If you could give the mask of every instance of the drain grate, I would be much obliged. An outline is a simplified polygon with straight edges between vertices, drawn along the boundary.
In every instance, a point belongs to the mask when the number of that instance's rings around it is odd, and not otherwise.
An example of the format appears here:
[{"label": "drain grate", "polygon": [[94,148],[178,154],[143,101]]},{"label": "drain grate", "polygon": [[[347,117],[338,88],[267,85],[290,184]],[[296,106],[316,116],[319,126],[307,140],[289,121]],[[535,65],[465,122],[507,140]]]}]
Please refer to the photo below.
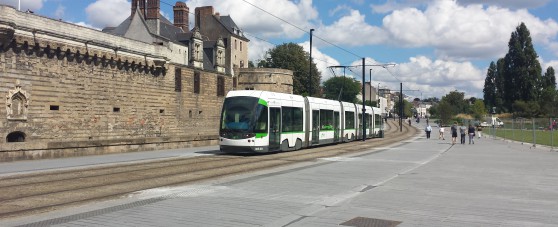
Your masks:
[{"label": "drain grate", "polygon": [[341,225],[347,226],[362,227],[394,227],[402,223],[403,222],[397,221],[387,220],[370,218],[362,217],[357,217],[350,220],[340,224]]}]

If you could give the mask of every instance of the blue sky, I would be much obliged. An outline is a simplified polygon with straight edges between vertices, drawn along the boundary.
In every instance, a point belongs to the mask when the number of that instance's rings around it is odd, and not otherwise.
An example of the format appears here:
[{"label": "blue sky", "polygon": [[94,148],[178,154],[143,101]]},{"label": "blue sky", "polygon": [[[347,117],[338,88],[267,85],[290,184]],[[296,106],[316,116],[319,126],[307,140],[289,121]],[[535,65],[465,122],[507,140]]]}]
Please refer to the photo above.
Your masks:
[{"label": "blue sky", "polygon": [[[211,5],[222,15],[230,15],[251,41],[249,45],[250,60],[257,61],[265,57],[265,52],[274,46],[287,42],[298,43],[309,51],[309,30],[314,27],[313,55],[324,80],[334,75],[327,67],[342,65],[361,65],[362,58],[366,58],[366,64],[395,63],[395,67],[369,67],[365,69],[367,82],[372,68],[372,84],[397,90],[401,81],[405,90],[421,90],[404,92],[414,97],[440,97],[455,89],[466,95],[483,98],[482,89],[488,65],[505,55],[510,35],[522,21],[529,29],[543,69],[552,66],[558,68],[558,0],[437,0],[294,0],[185,0],[192,13],[196,7]],[[106,26],[115,26],[127,17],[130,11],[130,0],[21,0],[22,10],[31,9],[37,14],[100,29]],[[161,13],[172,21],[172,5],[177,1],[161,0]],[[356,67],[345,74],[361,80],[362,67]],[[9,4],[17,7],[17,0],[0,0],[0,4]],[[335,76],[343,73],[338,71]]]}]

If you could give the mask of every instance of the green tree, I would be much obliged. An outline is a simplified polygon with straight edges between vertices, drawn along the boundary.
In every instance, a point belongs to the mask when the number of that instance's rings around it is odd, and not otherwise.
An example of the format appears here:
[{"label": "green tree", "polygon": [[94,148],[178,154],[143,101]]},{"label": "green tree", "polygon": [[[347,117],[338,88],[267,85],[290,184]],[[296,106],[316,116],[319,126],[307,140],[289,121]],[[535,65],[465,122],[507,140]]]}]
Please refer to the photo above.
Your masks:
[{"label": "green tree", "polygon": [[438,106],[439,105],[433,105],[428,109],[428,113],[429,113],[431,117],[439,117]]},{"label": "green tree", "polygon": [[312,95],[319,93],[321,74],[318,70],[315,63],[312,61],[312,77],[309,76],[310,65],[309,58],[309,53],[303,50],[302,46],[291,42],[292,43],[285,43],[269,50],[267,53],[270,56],[266,59],[262,59],[258,64],[258,67],[288,69],[293,71],[293,93],[300,95],[307,95],[309,91],[308,90],[309,85],[311,85],[311,91]]},{"label": "green tree", "polygon": [[323,82],[323,86],[325,98],[329,99],[355,103],[357,100],[356,96],[358,95],[361,90],[361,84],[357,81],[352,78],[346,77],[333,77]]},{"label": "green tree", "polygon": [[[412,104],[406,100],[403,100],[403,118],[410,117],[412,117],[413,112],[412,111]],[[395,102],[394,109],[395,113],[399,115],[400,111],[400,104],[397,100],[397,102]]]},{"label": "green tree", "polygon": [[442,97],[441,101],[446,103],[449,104],[450,108],[449,112],[451,115],[455,115],[461,113],[468,113],[469,111],[469,105],[467,100],[465,100],[464,96],[464,92],[452,91],[446,95]]},{"label": "green tree", "polygon": [[496,88],[497,68],[495,62],[491,62],[486,75],[485,82],[483,90],[485,103],[490,108],[495,106],[496,102]]},{"label": "green tree", "polygon": [[526,102],[522,100],[516,100],[512,105],[514,106],[512,106],[515,112],[516,116],[529,118],[537,116],[539,113],[540,108],[539,104],[535,101],[528,101]]},{"label": "green tree", "polygon": [[538,60],[538,56],[533,46],[529,31],[524,23],[521,23],[512,34],[508,44],[509,50],[504,59],[503,76],[504,74],[504,90],[502,95],[504,102],[504,108],[510,109],[516,100],[522,100],[528,103],[537,99],[539,96],[541,89],[540,85],[542,80],[541,75],[542,70]]},{"label": "green tree", "polygon": [[479,99],[476,99],[472,107],[472,113],[474,118],[480,120],[487,112],[485,108],[485,105],[483,101]]},{"label": "green tree", "polygon": [[440,120],[441,122],[439,123],[443,125],[447,125],[450,123],[450,119],[453,117],[452,108],[450,104],[442,98],[442,100],[439,104],[437,108],[439,113]]}]

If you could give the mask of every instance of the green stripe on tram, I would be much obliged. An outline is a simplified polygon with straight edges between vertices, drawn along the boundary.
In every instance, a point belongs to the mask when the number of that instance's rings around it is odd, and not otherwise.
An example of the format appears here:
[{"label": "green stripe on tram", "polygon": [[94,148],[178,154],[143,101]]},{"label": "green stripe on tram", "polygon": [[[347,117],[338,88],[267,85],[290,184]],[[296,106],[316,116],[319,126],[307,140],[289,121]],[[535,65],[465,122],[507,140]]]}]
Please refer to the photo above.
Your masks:
[{"label": "green stripe on tram", "polygon": [[267,133],[256,133],[256,138],[262,138],[267,136],[269,134]]},{"label": "green stripe on tram", "polygon": [[258,104],[260,104],[267,107],[268,105],[268,104],[265,100],[261,99],[259,99]]}]

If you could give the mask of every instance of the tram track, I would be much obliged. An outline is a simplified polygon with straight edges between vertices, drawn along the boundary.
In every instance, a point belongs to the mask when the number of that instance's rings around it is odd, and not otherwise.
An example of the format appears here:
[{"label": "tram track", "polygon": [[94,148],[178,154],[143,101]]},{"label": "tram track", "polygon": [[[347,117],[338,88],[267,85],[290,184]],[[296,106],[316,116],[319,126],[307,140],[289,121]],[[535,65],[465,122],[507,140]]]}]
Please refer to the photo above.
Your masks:
[{"label": "tram track", "polygon": [[84,203],[117,197],[138,191],[152,188],[184,184],[281,166],[295,163],[315,161],[316,159],[354,153],[376,146],[388,145],[412,137],[419,131],[415,128],[404,124],[403,131],[399,133],[399,126],[393,121],[388,121],[389,127],[385,133],[385,138],[371,139],[364,142],[353,142],[289,152],[274,153],[266,155],[243,156],[227,155],[192,157],[186,157],[126,164],[86,168],[74,170],[50,171],[46,173],[34,173],[0,177],[0,188],[3,192],[0,196],[0,218],[23,216]]}]

